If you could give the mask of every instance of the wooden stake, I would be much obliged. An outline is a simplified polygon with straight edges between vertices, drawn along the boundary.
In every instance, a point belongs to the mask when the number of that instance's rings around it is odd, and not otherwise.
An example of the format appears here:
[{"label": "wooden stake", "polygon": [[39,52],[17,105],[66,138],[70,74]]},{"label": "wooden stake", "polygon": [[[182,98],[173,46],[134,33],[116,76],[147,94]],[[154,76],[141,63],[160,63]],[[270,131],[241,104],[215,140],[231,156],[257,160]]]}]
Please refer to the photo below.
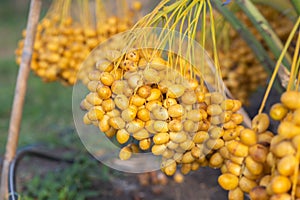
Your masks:
[{"label": "wooden stake", "polygon": [[18,73],[15,91],[12,109],[9,127],[8,133],[8,137],[6,146],[6,150],[4,158],[3,167],[1,176],[0,199],[1,200],[8,198],[8,189],[7,185],[8,179],[8,172],[10,163],[15,156],[17,150],[20,128],[22,117],[23,107],[26,94],[27,84],[28,79],[30,71],[30,64],[33,50],[33,46],[40,14],[41,6],[41,0],[31,0],[30,8],[27,25],[23,51],[22,55],[22,59]]}]

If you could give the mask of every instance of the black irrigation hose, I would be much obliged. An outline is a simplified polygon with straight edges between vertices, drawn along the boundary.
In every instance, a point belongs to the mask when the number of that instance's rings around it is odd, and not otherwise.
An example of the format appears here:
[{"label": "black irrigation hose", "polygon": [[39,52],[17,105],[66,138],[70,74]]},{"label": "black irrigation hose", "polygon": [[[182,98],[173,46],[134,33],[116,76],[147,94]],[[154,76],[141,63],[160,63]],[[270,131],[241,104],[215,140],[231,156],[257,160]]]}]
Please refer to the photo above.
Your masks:
[{"label": "black irrigation hose", "polygon": [[18,200],[21,198],[20,197],[16,190],[16,173],[19,162],[26,156],[28,155],[30,156],[34,156],[58,162],[61,162],[74,163],[74,160],[70,159],[63,158],[56,155],[51,154],[48,152],[41,150],[41,148],[37,146],[30,146],[24,148],[19,151],[18,152],[15,157],[10,164],[9,168],[8,181],[8,186],[9,200]]}]

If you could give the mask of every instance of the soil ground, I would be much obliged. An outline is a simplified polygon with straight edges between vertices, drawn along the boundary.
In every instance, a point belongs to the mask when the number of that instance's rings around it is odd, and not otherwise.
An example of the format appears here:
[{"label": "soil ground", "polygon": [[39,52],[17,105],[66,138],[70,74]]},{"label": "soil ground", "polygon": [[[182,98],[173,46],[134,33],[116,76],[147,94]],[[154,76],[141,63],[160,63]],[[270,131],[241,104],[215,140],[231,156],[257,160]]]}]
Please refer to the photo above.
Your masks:
[{"label": "soil ground", "polygon": [[[97,190],[101,190],[101,194],[96,197],[88,199],[91,200],[164,200],[223,200],[227,199],[227,192],[225,191],[218,185],[217,180],[219,174],[219,170],[206,167],[194,172],[192,172],[186,176],[183,183],[176,183],[172,178],[168,178],[168,183],[165,185],[154,185],[150,184],[147,186],[142,186],[139,181],[138,174],[124,173],[114,173],[114,171],[110,169],[110,176],[107,181],[98,179],[93,182],[93,189]],[[43,175],[49,172],[60,168],[67,167],[66,164],[59,163],[48,161],[44,159],[34,157],[30,157],[21,161],[18,167],[17,176],[18,192],[22,195],[20,191],[31,178],[35,175]]]}]

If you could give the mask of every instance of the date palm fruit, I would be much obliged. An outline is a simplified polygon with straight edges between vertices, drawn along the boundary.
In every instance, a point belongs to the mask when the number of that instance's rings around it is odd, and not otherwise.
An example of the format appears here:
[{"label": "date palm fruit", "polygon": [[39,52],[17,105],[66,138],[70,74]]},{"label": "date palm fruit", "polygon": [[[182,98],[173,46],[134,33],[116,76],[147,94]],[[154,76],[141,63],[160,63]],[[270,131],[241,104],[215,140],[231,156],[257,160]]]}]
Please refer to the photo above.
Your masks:
[{"label": "date palm fruit", "polygon": [[[89,113],[97,107],[101,112],[101,116],[90,118],[84,117],[84,123],[97,125],[101,131],[112,137],[116,137],[116,141],[123,147],[120,154],[122,159],[129,158],[130,151],[125,151],[128,145],[136,143],[139,151],[149,151],[162,158],[162,171],[168,175],[174,175],[179,166],[182,174],[186,174],[203,166],[208,165],[217,169],[225,164],[223,155],[219,150],[230,145],[229,141],[226,141],[225,132],[236,132],[239,136],[242,126],[243,116],[237,112],[241,106],[240,101],[236,100],[225,99],[220,92],[209,92],[205,85],[201,85],[199,77],[184,77],[180,72],[181,65],[177,63],[169,64],[158,54],[150,60],[144,51],[130,50],[120,61],[115,63],[112,68],[108,60],[104,61],[98,61],[94,69],[89,72],[87,86],[90,92],[81,103],[81,108]],[[240,143],[237,147],[243,149],[235,151],[236,144],[231,145],[230,153],[237,157],[242,153],[247,155],[249,147],[245,144]],[[164,79],[151,79],[159,74],[165,74]],[[112,74],[120,69],[120,78],[115,78]],[[115,130],[114,134],[107,134],[110,129]],[[252,138],[246,134],[243,138]],[[140,64],[150,66],[144,68]],[[256,138],[249,140],[250,144]],[[129,64],[137,67],[130,68]],[[169,85],[165,88],[166,80]],[[102,67],[103,62],[106,67]]]},{"label": "date palm fruit", "polygon": [[[300,181],[295,175],[299,173],[299,161],[300,129],[298,121],[300,116],[298,110],[300,107],[300,100],[298,97],[300,94],[298,91],[290,91],[292,90],[284,92],[281,96],[281,102],[273,105],[270,111],[270,116],[275,120],[281,121],[280,122],[277,129],[278,135],[272,138],[270,142],[270,151],[267,156],[267,165],[272,168],[270,176],[266,175],[266,181],[261,182],[260,185],[265,187],[260,189],[262,197],[268,195],[270,199],[295,199],[299,198],[298,185]],[[252,193],[256,193],[257,196],[259,192],[252,191]]]},{"label": "date palm fruit", "polygon": [[[76,81],[77,77],[77,73],[82,63],[89,54],[93,48],[113,35],[126,30],[133,24],[133,20],[129,12],[125,12],[125,16],[119,17],[116,15],[107,16],[97,20],[100,28],[95,28],[87,22],[92,20],[87,17],[83,20],[84,22],[76,20],[76,15],[75,17],[71,15],[74,7],[70,1],[57,0],[53,2],[53,9],[49,11],[45,18],[38,24],[31,63],[31,68],[37,76],[41,77],[42,80],[46,82],[60,81],[65,85],[73,85]],[[24,39],[21,39],[15,52],[16,56],[16,60],[19,65],[21,61],[21,57],[24,45]],[[110,85],[113,81],[111,76],[108,72],[101,75],[100,81],[105,85]],[[79,14],[87,16],[83,7],[80,6]],[[88,10],[91,14],[94,10]],[[24,30],[23,34],[24,38],[26,34]],[[88,3],[88,1],[81,1],[84,3]]]},{"label": "date palm fruit", "polygon": [[[271,166],[266,165],[267,157],[270,152],[269,145],[271,144],[266,141],[259,143],[260,135],[264,135],[269,125],[269,117],[263,113],[254,117],[252,121],[252,128],[246,128],[240,125],[231,130],[225,130],[223,137],[226,145],[219,150],[224,159],[224,163],[221,167],[221,174],[219,178],[219,183],[222,188],[229,191],[228,195],[228,199],[237,199],[244,200],[244,194],[250,194],[253,199],[265,199],[269,197],[264,187],[257,188],[261,179],[270,172]],[[229,187],[231,182],[236,183],[235,187]],[[227,180],[223,178],[227,176]],[[228,185],[224,184],[228,181]]]}]

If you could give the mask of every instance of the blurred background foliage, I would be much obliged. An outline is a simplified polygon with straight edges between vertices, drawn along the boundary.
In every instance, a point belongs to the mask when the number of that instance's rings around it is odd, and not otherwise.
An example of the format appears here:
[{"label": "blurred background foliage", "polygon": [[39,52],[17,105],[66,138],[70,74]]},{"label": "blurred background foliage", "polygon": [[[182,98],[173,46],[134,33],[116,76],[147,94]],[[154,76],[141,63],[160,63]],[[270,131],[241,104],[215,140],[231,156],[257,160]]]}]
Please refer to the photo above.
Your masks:
[{"label": "blurred background foliage", "polygon": [[[62,145],[67,146],[75,143],[67,140],[80,140],[74,131],[73,124],[71,103],[72,87],[63,87],[58,83],[45,83],[31,73],[29,79],[27,94],[23,114],[23,119],[21,127],[20,139],[19,143],[20,147],[37,143],[46,143],[51,146]],[[17,46],[17,42],[21,37],[21,32],[26,26],[27,19],[30,0],[1,0],[0,5],[0,66],[0,142],[0,154],[4,153],[10,115],[12,104],[15,85],[18,69],[15,59],[14,51]],[[41,16],[45,15],[51,1],[49,0],[43,0],[43,7]],[[73,134],[63,134],[71,132]]]},{"label": "blurred background foliage", "polygon": [[[38,161],[34,158],[26,159],[21,164],[18,175],[18,190],[24,199],[57,199],[59,194],[59,199],[85,199],[89,196],[93,196],[99,193],[97,190],[90,190],[91,182],[95,177],[90,177],[91,173],[101,175],[97,176],[95,180],[100,180],[107,169],[99,166],[96,160],[92,160],[86,153],[74,129],[72,110],[72,87],[62,87],[60,83],[45,83],[31,72],[29,79],[27,93],[23,113],[19,143],[20,148],[29,145],[42,144],[51,150],[62,148],[65,149],[75,149],[78,153],[73,165],[63,166],[56,163]],[[21,37],[22,31],[26,26],[30,0],[1,0],[0,5],[0,92],[0,158],[4,154],[12,105],[13,97],[18,70],[18,66],[15,61],[15,56],[14,52]],[[41,18],[45,15],[52,0],[43,0]],[[58,150],[59,155],[62,151],[65,156],[69,156],[67,152]]]}]

